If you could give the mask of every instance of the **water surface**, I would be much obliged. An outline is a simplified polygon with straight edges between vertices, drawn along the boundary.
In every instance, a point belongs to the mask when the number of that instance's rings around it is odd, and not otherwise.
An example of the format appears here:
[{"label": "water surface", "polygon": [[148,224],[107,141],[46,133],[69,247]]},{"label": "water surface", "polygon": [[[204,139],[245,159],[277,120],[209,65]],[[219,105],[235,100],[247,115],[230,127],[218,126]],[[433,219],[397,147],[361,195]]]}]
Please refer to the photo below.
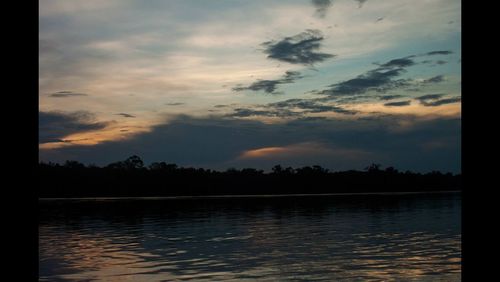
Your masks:
[{"label": "water surface", "polygon": [[39,281],[181,281],[185,280],[206,281],[333,281],[460,281],[461,265],[461,193],[444,193],[437,194],[369,195],[299,197],[224,198],[140,199],[39,200]]}]

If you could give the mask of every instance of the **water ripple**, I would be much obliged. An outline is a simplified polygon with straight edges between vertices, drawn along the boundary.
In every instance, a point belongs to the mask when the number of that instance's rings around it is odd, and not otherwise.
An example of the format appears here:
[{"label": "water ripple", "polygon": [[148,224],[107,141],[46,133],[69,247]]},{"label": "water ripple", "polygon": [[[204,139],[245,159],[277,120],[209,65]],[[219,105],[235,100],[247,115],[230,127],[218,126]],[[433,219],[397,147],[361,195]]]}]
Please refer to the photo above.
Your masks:
[{"label": "water ripple", "polygon": [[39,281],[182,281],[186,280],[207,281],[274,281],[279,280],[308,281],[352,280],[359,281],[460,281],[461,266],[460,195],[435,198],[414,196],[378,202],[372,199],[368,202],[341,201],[334,199],[307,203],[299,200],[283,202],[273,200],[237,202],[157,201],[153,204],[135,200],[127,204],[111,202],[92,202],[51,205],[47,203],[42,207],[39,228]]}]

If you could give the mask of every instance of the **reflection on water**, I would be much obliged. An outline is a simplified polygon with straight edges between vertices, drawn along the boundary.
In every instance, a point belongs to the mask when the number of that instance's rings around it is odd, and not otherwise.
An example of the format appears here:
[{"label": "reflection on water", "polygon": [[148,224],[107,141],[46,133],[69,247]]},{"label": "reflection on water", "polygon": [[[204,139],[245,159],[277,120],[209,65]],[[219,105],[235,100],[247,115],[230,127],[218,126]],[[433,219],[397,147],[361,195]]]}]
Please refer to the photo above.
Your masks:
[{"label": "reflection on water", "polygon": [[89,281],[94,280],[117,281],[179,281],[183,280],[214,281],[232,280],[261,281],[291,280],[298,281],[322,280],[375,281],[459,281],[461,270],[461,194],[442,194],[339,196],[225,199],[87,200],[40,201],[39,240],[39,281]]}]

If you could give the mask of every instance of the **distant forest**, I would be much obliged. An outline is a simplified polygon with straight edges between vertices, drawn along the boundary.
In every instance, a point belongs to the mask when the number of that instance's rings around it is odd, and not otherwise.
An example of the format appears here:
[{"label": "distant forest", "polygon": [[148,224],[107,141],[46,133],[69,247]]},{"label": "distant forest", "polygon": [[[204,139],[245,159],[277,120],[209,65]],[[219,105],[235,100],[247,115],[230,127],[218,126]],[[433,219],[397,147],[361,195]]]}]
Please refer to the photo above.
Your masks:
[{"label": "distant forest", "polygon": [[42,198],[105,197],[191,196],[214,195],[258,195],[291,194],[354,193],[379,192],[401,192],[452,191],[461,190],[461,174],[443,173],[436,171],[423,174],[408,171],[402,172],[392,167],[383,168],[378,164],[371,164],[362,171],[353,170],[336,172],[317,166],[308,166],[300,168],[283,167],[279,165],[274,166],[271,172],[249,168],[239,170],[232,168],[222,172],[209,169],[179,167],[175,164],[168,164],[164,162],[156,162],[146,167],[139,156],[132,156],[125,160],[112,163],[106,166],[85,165],[76,161],[67,161],[62,165],[55,163],[39,163],[38,172],[39,183],[38,196]]}]

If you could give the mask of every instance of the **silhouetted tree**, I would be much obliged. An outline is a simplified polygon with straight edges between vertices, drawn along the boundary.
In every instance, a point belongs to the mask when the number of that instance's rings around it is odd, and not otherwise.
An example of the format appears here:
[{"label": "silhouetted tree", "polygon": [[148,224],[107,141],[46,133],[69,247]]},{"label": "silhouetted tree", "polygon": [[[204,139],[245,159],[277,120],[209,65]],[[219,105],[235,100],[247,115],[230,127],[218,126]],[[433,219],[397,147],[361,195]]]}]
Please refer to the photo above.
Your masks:
[{"label": "silhouetted tree", "polygon": [[367,171],[370,172],[379,172],[381,167],[381,166],[382,165],[373,163],[364,169]]},{"label": "silhouetted tree", "polygon": [[124,163],[127,169],[140,169],[144,167],[144,164],[141,158],[135,155],[133,155],[125,160]]},{"label": "silhouetted tree", "polygon": [[445,174],[438,171],[434,171],[424,174],[408,171],[400,172],[391,166],[382,171],[379,164],[372,164],[363,171],[350,170],[332,172],[318,165],[301,167],[294,169],[290,167],[284,168],[280,165],[275,165],[270,173],[252,168],[246,168],[239,170],[235,168],[230,168],[225,171],[215,171],[203,168],[179,167],[175,164],[168,164],[164,162],[155,162],[146,167],[140,157],[134,155],[123,161],[115,162],[101,168],[96,166],[86,166],[76,161],[67,160],[63,166],[53,162],[39,164],[40,189],[38,193],[40,197],[152,196],[196,195],[249,194],[268,194],[301,193],[311,194],[322,193],[418,191],[461,190],[461,175]]},{"label": "silhouetted tree", "polygon": [[76,169],[80,168],[84,168],[85,166],[85,165],[77,161],[67,160],[64,165],[65,168]]},{"label": "silhouetted tree", "polygon": [[275,165],[272,169],[273,173],[275,174],[279,174],[283,172],[283,167],[282,169],[281,165]]}]

